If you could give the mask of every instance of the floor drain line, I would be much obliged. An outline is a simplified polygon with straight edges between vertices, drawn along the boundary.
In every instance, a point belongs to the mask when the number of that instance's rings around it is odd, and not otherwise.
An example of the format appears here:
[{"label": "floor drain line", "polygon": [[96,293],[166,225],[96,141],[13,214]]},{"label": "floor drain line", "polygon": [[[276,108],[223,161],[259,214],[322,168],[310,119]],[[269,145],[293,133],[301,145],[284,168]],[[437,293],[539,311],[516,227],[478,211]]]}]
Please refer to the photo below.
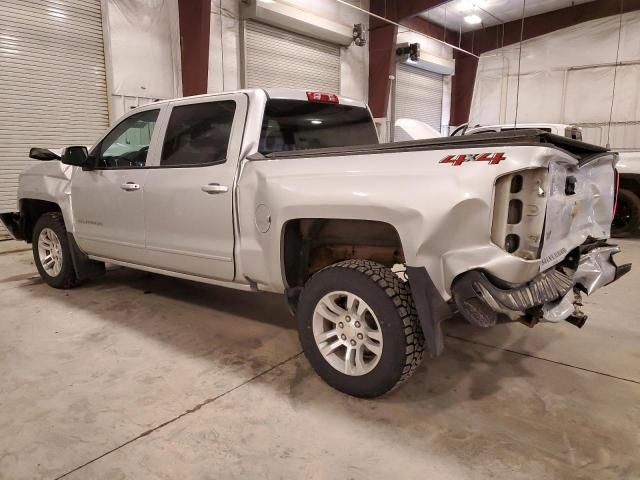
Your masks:
[{"label": "floor drain line", "polygon": [[127,446],[140,439],[143,438],[160,429],[179,420],[187,415],[193,413],[242,387],[285,364],[301,355],[301,351],[267,369],[226,391],[214,397],[210,398],[187,410],[181,414],[154,427],[149,429],[133,438],[71,470],[55,478],[54,480],[60,480],[105,457],[117,451],[122,448]]}]

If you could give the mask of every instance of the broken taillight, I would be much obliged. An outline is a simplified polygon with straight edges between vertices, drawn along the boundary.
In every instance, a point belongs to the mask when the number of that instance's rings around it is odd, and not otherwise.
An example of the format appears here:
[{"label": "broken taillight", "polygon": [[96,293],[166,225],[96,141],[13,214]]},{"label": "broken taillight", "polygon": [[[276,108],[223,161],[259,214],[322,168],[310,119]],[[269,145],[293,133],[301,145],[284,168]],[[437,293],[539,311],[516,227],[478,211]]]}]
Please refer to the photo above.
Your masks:
[{"label": "broken taillight", "polygon": [[614,203],[612,215],[615,217],[616,213],[618,200],[618,196],[620,184],[620,176],[618,170],[614,167],[615,181]]},{"label": "broken taillight", "polygon": [[339,99],[337,95],[328,93],[320,92],[315,92],[307,91],[306,94],[309,101],[318,102],[335,103],[335,104],[339,103]]}]

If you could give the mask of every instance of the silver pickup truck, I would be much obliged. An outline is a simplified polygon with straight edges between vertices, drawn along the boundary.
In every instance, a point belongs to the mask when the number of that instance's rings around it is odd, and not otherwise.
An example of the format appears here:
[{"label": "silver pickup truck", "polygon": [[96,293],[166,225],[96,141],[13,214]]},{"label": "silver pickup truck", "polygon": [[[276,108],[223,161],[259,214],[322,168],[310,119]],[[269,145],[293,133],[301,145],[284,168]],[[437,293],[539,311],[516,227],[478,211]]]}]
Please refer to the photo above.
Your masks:
[{"label": "silver pickup truck", "polygon": [[616,153],[536,129],[379,145],[372,118],[365,104],[331,94],[284,89],[250,90],[158,102],[131,111],[89,150],[71,145],[59,155],[44,149],[32,149],[31,158],[46,160],[21,174],[16,212],[1,219],[16,238],[32,242],[35,263],[44,281],[55,288],[69,288],[104,271],[105,262],[237,289],[283,293],[298,318],[301,344],[312,366],[327,384],[361,398],[381,395],[410,377],[426,351],[437,356],[443,349],[441,322],[457,311],[470,322],[487,328],[505,319],[530,325],[566,320],[581,327],[587,317],[581,310],[580,294],[590,294],[625,274],[631,265],[616,266],[612,256],[620,249],[607,243],[614,209]]}]

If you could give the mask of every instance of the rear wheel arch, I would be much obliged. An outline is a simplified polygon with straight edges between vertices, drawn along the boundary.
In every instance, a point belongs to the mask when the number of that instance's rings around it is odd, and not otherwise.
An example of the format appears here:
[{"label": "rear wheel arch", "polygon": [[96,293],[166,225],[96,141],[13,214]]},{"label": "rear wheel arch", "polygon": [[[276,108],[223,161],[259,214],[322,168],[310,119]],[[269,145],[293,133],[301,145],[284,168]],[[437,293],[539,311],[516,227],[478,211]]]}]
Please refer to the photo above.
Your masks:
[{"label": "rear wheel arch", "polygon": [[394,226],[386,222],[374,220],[327,218],[301,218],[287,221],[283,226],[281,236],[281,266],[284,283],[289,289],[303,286],[310,276],[328,266],[340,261],[354,259],[371,260],[388,267],[405,262],[405,255],[399,233]]}]

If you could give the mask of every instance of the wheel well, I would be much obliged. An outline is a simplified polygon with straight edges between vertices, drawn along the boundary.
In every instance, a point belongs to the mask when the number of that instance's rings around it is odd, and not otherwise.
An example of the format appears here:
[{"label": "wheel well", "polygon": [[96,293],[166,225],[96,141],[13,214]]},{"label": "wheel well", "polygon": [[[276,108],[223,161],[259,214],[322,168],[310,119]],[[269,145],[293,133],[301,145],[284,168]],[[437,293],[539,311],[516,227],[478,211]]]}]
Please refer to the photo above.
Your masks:
[{"label": "wheel well", "polygon": [[20,217],[20,231],[25,241],[31,243],[33,231],[35,224],[42,214],[49,212],[61,212],[60,207],[56,203],[34,199],[23,199],[20,203],[21,216]]},{"label": "wheel well", "polygon": [[404,254],[398,232],[392,225],[384,222],[367,220],[315,218],[313,219],[298,219],[289,221],[283,226],[282,248],[283,268],[285,283],[290,287],[302,286],[312,274],[327,266],[343,260],[354,259],[365,259],[374,261],[390,267],[398,263],[405,263]]}]

